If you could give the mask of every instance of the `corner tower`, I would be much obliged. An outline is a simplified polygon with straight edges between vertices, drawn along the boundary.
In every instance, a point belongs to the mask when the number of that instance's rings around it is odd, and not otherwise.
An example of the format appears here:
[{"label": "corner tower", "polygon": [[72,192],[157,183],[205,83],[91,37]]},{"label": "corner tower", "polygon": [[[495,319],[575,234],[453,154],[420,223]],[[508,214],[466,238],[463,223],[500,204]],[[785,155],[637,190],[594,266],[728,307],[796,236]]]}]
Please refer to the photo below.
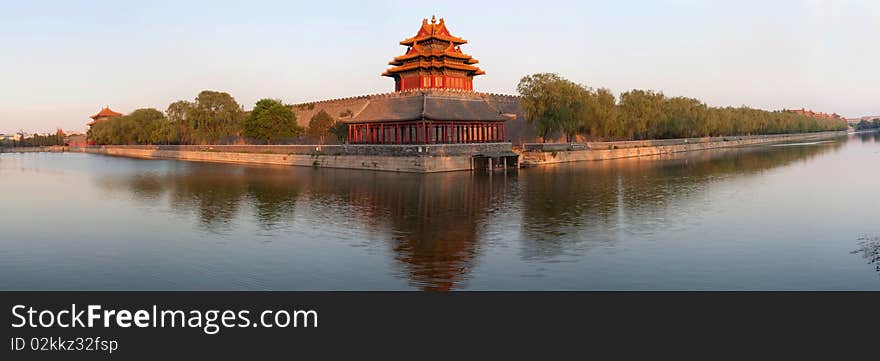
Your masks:
[{"label": "corner tower", "polygon": [[405,54],[394,58],[389,64],[393,66],[381,75],[395,78],[395,91],[403,91],[413,89],[455,89],[473,91],[473,77],[486,72],[473,65],[479,63],[476,59],[462,52],[460,46],[468,42],[464,39],[451,35],[442,18],[438,22],[433,16],[430,22],[424,18],[421,27],[416,35],[399,43],[408,47]]}]

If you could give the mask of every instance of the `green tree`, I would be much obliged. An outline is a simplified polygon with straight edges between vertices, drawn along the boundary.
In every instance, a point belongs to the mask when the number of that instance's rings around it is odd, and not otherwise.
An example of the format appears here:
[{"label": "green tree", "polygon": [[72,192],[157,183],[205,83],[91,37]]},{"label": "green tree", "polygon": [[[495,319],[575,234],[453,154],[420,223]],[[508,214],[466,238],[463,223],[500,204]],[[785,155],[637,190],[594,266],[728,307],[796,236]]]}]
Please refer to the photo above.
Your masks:
[{"label": "green tree", "polygon": [[595,91],[589,91],[587,94],[587,120],[581,130],[587,134],[597,137],[608,138],[612,139],[623,135],[623,129],[618,118],[618,111],[615,97],[611,91],[605,88],[601,88]]},{"label": "green tree", "polygon": [[169,105],[166,111],[167,118],[172,125],[176,128],[181,142],[183,143],[192,144],[194,141],[194,137],[193,133],[194,125],[190,122],[191,118],[188,115],[192,113],[193,103],[183,100],[179,100]]},{"label": "green tree", "polygon": [[336,121],[327,112],[322,109],[310,119],[307,132],[308,135],[313,138],[318,139],[320,144],[323,144],[326,136],[330,135],[330,129]]},{"label": "green tree", "polygon": [[92,125],[88,133],[88,138],[98,144],[106,145],[115,144],[171,144],[180,142],[177,130],[161,111],[151,108],[144,108],[136,110],[129,114],[117,117]]},{"label": "green tree", "polygon": [[520,103],[527,121],[535,126],[536,131],[544,140],[554,132],[560,131],[569,136],[573,134],[580,128],[590,127],[584,121],[586,116],[588,91],[579,85],[552,73],[540,73],[523,77],[519,83],[517,89],[522,98]]},{"label": "green tree", "polygon": [[336,121],[330,129],[329,132],[335,136],[338,141],[344,143],[348,141],[349,132],[349,127],[347,123],[340,121]]},{"label": "green tree", "polygon": [[244,113],[241,107],[229,93],[205,90],[200,92],[186,113],[186,120],[191,129],[193,142],[198,143],[216,143],[226,138],[237,136],[241,129],[241,122]]},{"label": "green tree", "polygon": [[281,101],[272,99],[261,99],[256,104],[254,108],[243,122],[243,128],[245,136],[256,139],[263,140],[268,144],[284,138],[300,137],[303,133],[303,129],[297,124],[295,115],[289,106],[284,105]]},{"label": "green tree", "polygon": [[658,132],[658,126],[662,115],[665,98],[662,93],[656,93],[652,91],[638,90],[633,90],[621,94],[619,106],[619,110],[623,123],[626,137],[630,139],[649,139]]}]

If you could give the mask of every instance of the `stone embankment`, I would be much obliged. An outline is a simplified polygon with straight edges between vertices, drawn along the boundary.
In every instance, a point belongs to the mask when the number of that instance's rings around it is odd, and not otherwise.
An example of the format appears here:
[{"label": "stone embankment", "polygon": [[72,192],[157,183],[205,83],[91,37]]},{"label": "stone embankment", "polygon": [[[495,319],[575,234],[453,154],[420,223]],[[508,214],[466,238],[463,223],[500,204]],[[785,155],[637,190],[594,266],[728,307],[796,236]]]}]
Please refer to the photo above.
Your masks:
[{"label": "stone embankment", "polygon": [[522,144],[520,165],[525,167],[568,162],[606,160],[635,157],[660,156],[674,153],[704,150],[719,148],[747,146],[779,143],[816,141],[830,139],[847,135],[845,131],[806,133],[778,135],[741,136],[634,141],[577,143],[568,144],[550,143],[543,144],[537,143]]},{"label": "stone embankment", "polygon": [[45,152],[64,152],[68,151],[68,147],[64,146],[40,146],[38,147],[0,147],[0,153],[22,153]]},{"label": "stone embankment", "polygon": [[845,131],[779,135],[745,136],[637,141],[577,143],[568,144],[552,143],[526,143],[514,151],[509,143],[414,145],[214,145],[207,146],[189,145],[135,145],[129,146],[0,148],[0,152],[78,152],[149,159],[166,159],[208,162],[302,166],[424,173],[485,169],[487,161],[491,157],[488,168],[494,168],[502,164],[525,167],[561,163],[665,155],[674,153],[734,147],[793,142],[806,142],[824,140],[845,136]]},{"label": "stone embankment", "polygon": [[284,146],[111,146],[71,148],[69,151],[149,159],[167,159],[209,162],[302,166],[424,173],[470,170],[474,168],[474,157],[480,155],[488,156],[511,155],[511,143],[487,143],[483,144],[442,145],[342,145],[306,146],[300,145]]}]

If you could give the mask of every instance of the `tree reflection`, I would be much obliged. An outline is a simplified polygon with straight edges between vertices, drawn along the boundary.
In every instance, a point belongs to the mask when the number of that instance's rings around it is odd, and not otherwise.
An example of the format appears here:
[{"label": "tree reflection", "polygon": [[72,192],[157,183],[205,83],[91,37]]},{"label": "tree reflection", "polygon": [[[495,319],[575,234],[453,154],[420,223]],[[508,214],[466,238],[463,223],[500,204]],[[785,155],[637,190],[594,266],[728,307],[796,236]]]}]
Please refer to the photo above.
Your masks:
[{"label": "tree reflection", "polygon": [[424,290],[451,290],[461,287],[466,281],[480,251],[480,237],[487,218],[497,209],[501,209],[508,186],[515,184],[516,176],[474,174],[463,172],[424,175],[378,172],[279,167],[251,167],[194,163],[164,172],[157,171],[140,173],[119,178],[100,178],[98,183],[107,189],[128,191],[135,199],[151,204],[168,201],[173,212],[195,213],[201,227],[211,232],[224,232],[248,208],[253,209],[253,219],[265,229],[276,229],[293,223],[297,202],[307,198],[305,206],[312,215],[333,224],[354,220],[371,228],[373,234],[384,235],[401,277],[409,279],[411,285]]},{"label": "tree reflection", "polygon": [[135,199],[149,203],[159,202],[166,195],[174,212],[191,212],[196,215],[202,228],[212,232],[221,232],[238,216],[243,204],[252,205],[257,222],[265,228],[271,228],[278,225],[284,219],[291,219],[296,201],[301,191],[301,185],[290,174],[289,169],[252,167],[242,167],[192,163],[185,167],[166,172],[145,172],[118,178],[100,178],[97,183],[110,190],[127,189]]},{"label": "tree reflection", "polygon": [[607,161],[564,164],[526,170],[521,173],[523,208],[522,227],[524,231],[522,254],[523,259],[548,259],[600,245],[613,243],[628,235],[650,235],[674,222],[666,222],[698,210],[693,208],[708,190],[709,185],[721,179],[756,175],[767,170],[810,159],[826,152],[841,149],[843,141],[803,146],[788,146],[725,148],[709,151]]},{"label": "tree reflection", "polygon": [[880,273],[880,237],[860,237],[859,248],[850,253],[860,255],[871,265],[873,265],[876,272]]},{"label": "tree reflection", "polygon": [[858,133],[854,135],[859,138],[861,142],[866,143],[874,142],[875,143],[880,143],[880,132],[874,131],[872,132]]}]

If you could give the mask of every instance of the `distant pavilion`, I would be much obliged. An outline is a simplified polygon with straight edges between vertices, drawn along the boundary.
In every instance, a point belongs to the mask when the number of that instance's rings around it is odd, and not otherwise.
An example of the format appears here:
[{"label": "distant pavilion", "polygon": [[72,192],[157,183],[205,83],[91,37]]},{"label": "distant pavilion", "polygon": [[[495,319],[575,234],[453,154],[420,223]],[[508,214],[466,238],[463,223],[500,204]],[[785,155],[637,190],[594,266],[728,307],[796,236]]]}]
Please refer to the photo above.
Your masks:
[{"label": "distant pavilion", "polygon": [[[116,117],[122,116],[124,114],[113,111],[108,107],[110,106],[106,106],[97,113],[91,116],[92,121],[86,124],[90,127],[94,126],[96,124],[104,122]],[[86,140],[86,145],[94,145],[95,143],[91,140]],[[78,146],[81,144],[77,143],[76,145],[70,144],[73,146]]]},{"label": "distant pavilion", "polygon": [[104,107],[104,108],[94,115],[89,117],[94,120],[86,124],[89,126],[106,121],[114,117],[122,116],[124,114],[113,111],[108,107]]}]

